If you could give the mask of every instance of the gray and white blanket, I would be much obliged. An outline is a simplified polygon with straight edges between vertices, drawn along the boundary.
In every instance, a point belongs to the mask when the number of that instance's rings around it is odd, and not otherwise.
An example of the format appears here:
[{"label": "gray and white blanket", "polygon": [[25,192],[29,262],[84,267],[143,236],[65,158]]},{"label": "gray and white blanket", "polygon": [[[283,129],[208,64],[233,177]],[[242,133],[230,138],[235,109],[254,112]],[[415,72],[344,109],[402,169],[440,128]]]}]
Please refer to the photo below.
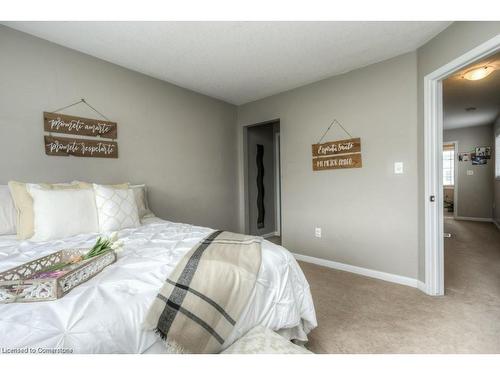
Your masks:
[{"label": "gray and white blanket", "polygon": [[222,231],[215,231],[199,243],[184,256],[162,287],[149,310],[144,323],[146,329],[153,329],[171,346],[182,352],[195,353],[218,353],[238,320],[255,286],[261,262],[261,238]]}]

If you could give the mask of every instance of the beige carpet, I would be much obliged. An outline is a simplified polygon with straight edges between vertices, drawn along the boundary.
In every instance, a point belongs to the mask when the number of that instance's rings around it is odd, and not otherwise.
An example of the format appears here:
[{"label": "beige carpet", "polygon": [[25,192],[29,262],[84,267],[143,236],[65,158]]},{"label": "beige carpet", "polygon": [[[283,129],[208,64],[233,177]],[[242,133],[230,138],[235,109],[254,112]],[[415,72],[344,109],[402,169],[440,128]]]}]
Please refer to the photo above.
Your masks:
[{"label": "beige carpet", "polygon": [[311,285],[319,326],[310,333],[310,341],[306,346],[315,353],[500,353],[500,232],[492,223],[469,222],[446,219],[444,231],[452,233],[453,237],[445,240],[445,297],[430,297],[416,289],[306,263],[300,263]]}]

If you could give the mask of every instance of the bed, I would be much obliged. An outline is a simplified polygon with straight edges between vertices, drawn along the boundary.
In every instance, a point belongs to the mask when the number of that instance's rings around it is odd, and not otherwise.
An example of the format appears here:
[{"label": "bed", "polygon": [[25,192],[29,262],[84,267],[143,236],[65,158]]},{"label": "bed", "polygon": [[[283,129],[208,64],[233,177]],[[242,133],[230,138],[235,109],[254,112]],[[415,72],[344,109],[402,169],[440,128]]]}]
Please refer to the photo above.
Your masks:
[{"label": "bed", "polygon": [[[144,330],[141,326],[148,309],[163,283],[183,256],[195,245],[214,230],[208,228],[166,221],[155,217],[143,219],[141,227],[121,230],[119,234],[125,245],[116,262],[87,282],[77,287],[61,299],[47,302],[0,304],[0,347],[11,349],[30,348],[38,352],[51,351],[79,353],[163,353],[169,350],[153,331]],[[268,327],[288,339],[307,341],[307,334],[317,325],[314,307],[308,284],[294,257],[285,249],[268,241],[262,241],[262,261],[257,282],[250,299],[233,331],[224,344],[224,349],[257,325]],[[16,240],[15,236],[0,236],[0,272],[64,248],[92,247],[98,234],[85,234],[59,240],[38,243]]]}]

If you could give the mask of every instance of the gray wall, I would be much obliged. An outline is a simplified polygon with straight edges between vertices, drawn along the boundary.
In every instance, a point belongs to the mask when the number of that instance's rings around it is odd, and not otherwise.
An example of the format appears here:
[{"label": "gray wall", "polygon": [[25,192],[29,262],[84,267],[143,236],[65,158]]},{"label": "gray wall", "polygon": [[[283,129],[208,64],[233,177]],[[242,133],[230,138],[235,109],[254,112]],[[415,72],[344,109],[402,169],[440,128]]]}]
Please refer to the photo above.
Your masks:
[{"label": "gray wall", "polygon": [[490,39],[500,33],[500,22],[482,22],[455,22],[449,27],[423,46],[417,50],[418,62],[418,131],[417,135],[418,143],[418,186],[419,218],[418,222],[419,244],[419,281],[425,281],[425,229],[424,184],[425,182],[424,175],[424,97],[423,84],[425,76],[451,61]]},{"label": "gray wall", "polygon": [[[133,183],[146,183],[150,188],[150,205],[157,215],[166,219],[232,230],[237,230],[236,128],[236,108],[226,103],[195,93],[5,27],[0,25],[0,178],[0,185],[10,180],[59,182],[75,179],[105,183],[129,181]],[[119,160],[106,159],[45,156],[44,152],[42,111],[53,110],[78,100],[82,97],[118,124]],[[97,116],[81,105],[65,113],[90,117]]]},{"label": "gray wall", "polygon": [[[471,161],[466,162],[456,161],[457,169],[456,173],[457,177],[456,185],[457,190],[457,202],[455,202],[455,208],[459,217],[483,218],[492,218],[494,195],[492,182],[494,178],[494,159],[490,159],[486,165],[472,165]],[[492,125],[484,125],[486,126],[469,127],[444,131],[443,141],[458,141],[458,147],[457,153],[474,151],[476,146],[488,146],[493,148],[494,144],[493,139]],[[467,170],[472,170],[474,175],[467,175]]]},{"label": "gray wall", "polygon": [[[233,106],[4,27],[0,27],[0,95],[5,99],[0,101],[0,183],[13,179],[29,181],[68,181],[74,179],[92,180],[104,183],[125,181],[146,183],[151,187],[151,206],[162,218],[243,231],[246,224],[243,132],[242,126],[280,118],[282,151],[282,212],[284,245],[296,252],[411,277],[424,281],[424,249],[423,86],[424,76],[499,33],[500,22],[456,22],[417,51],[377,64],[242,106],[238,110]],[[120,158],[116,160],[48,157],[43,152],[42,112],[60,107],[83,97],[119,124]],[[313,173],[311,169],[311,147],[335,116],[355,135],[362,138],[363,168]],[[396,176],[392,173],[395,160],[405,162],[405,174]],[[80,107],[66,113],[93,117],[92,112]],[[323,227],[323,239],[314,238],[315,226]],[[330,139],[344,138],[344,134],[336,130],[329,135]]]},{"label": "gray wall", "polygon": [[[495,178],[494,183],[494,207],[495,205],[494,213],[494,217],[497,223],[500,225],[500,176],[499,178]],[[498,117],[493,127],[494,136],[493,143],[495,143],[495,140],[496,136],[500,135],[500,117]],[[498,150],[494,150],[495,155]]]},{"label": "gray wall", "polygon": [[[274,131],[272,123],[267,125],[253,126],[248,128],[247,132],[248,162],[248,201],[249,223],[249,234],[256,235],[263,235],[275,232],[276,228],[275,217],[275,166],[274,143]],[[257,144],[262,144],[264,148],[263,162],[264,166],[264,174],[263,178],[264,192],[265,219],[263,228],[258,228],[257,224],[258,214],[257,199],[258,195],[257,182],[257,165],[256,161],[257,151]]]},{"label": "gray wall", "polygon": [[[416,53],[409,53],[390,60],[238,107],[238,121],[241,141],[243,126],[280,118],[282,182],[282,240],[284,245],[293,252],[415,278],[417,274],[418,241],[417,222],[417,112]],[[337,118],[354,136],[361,136],[363,168],[312,172],[311,145],[317,141],[333,118]],[[394,161],[404,161],[405,171],[404,175],[393,175]],[[325,140],[344,139],[346,135],[334,127]],[[240,148],[240,187],[244,184],[243,168],[244,152]],[[322,239],[314,238],[314,227],[321,227],[323,231]],[[244,229],[245,219],[243,214],[240,218],[240,227]],[[240,207],[244,207],[243,193],[240,197]]]}]

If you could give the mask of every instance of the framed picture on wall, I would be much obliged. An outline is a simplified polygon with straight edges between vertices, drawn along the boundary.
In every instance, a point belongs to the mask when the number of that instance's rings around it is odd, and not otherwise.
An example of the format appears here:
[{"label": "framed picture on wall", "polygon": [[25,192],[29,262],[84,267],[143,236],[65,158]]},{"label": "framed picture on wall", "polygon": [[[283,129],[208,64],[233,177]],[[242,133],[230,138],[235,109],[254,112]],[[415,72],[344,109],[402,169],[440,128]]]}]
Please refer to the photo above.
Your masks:
[{"label": "framed picture on wall", "polygon": [[458,158],[459,161],[463,161],[466,162],[470,160],[470,153],[466,152],[462,153],[459,153]]},{"label": "framed picture on wall", "polygon": [[479,155],[475,154],[477,153],[472,153],[471,156],[472,165],[485,165],[487,164],[487,160],[486,157]]},{"label": "framed picture on wall", "polygon": [[475,152],[476,156],[485,158],[486,159],[491,159],[491,147],[484,146],[482,147],[476,147]]}]

